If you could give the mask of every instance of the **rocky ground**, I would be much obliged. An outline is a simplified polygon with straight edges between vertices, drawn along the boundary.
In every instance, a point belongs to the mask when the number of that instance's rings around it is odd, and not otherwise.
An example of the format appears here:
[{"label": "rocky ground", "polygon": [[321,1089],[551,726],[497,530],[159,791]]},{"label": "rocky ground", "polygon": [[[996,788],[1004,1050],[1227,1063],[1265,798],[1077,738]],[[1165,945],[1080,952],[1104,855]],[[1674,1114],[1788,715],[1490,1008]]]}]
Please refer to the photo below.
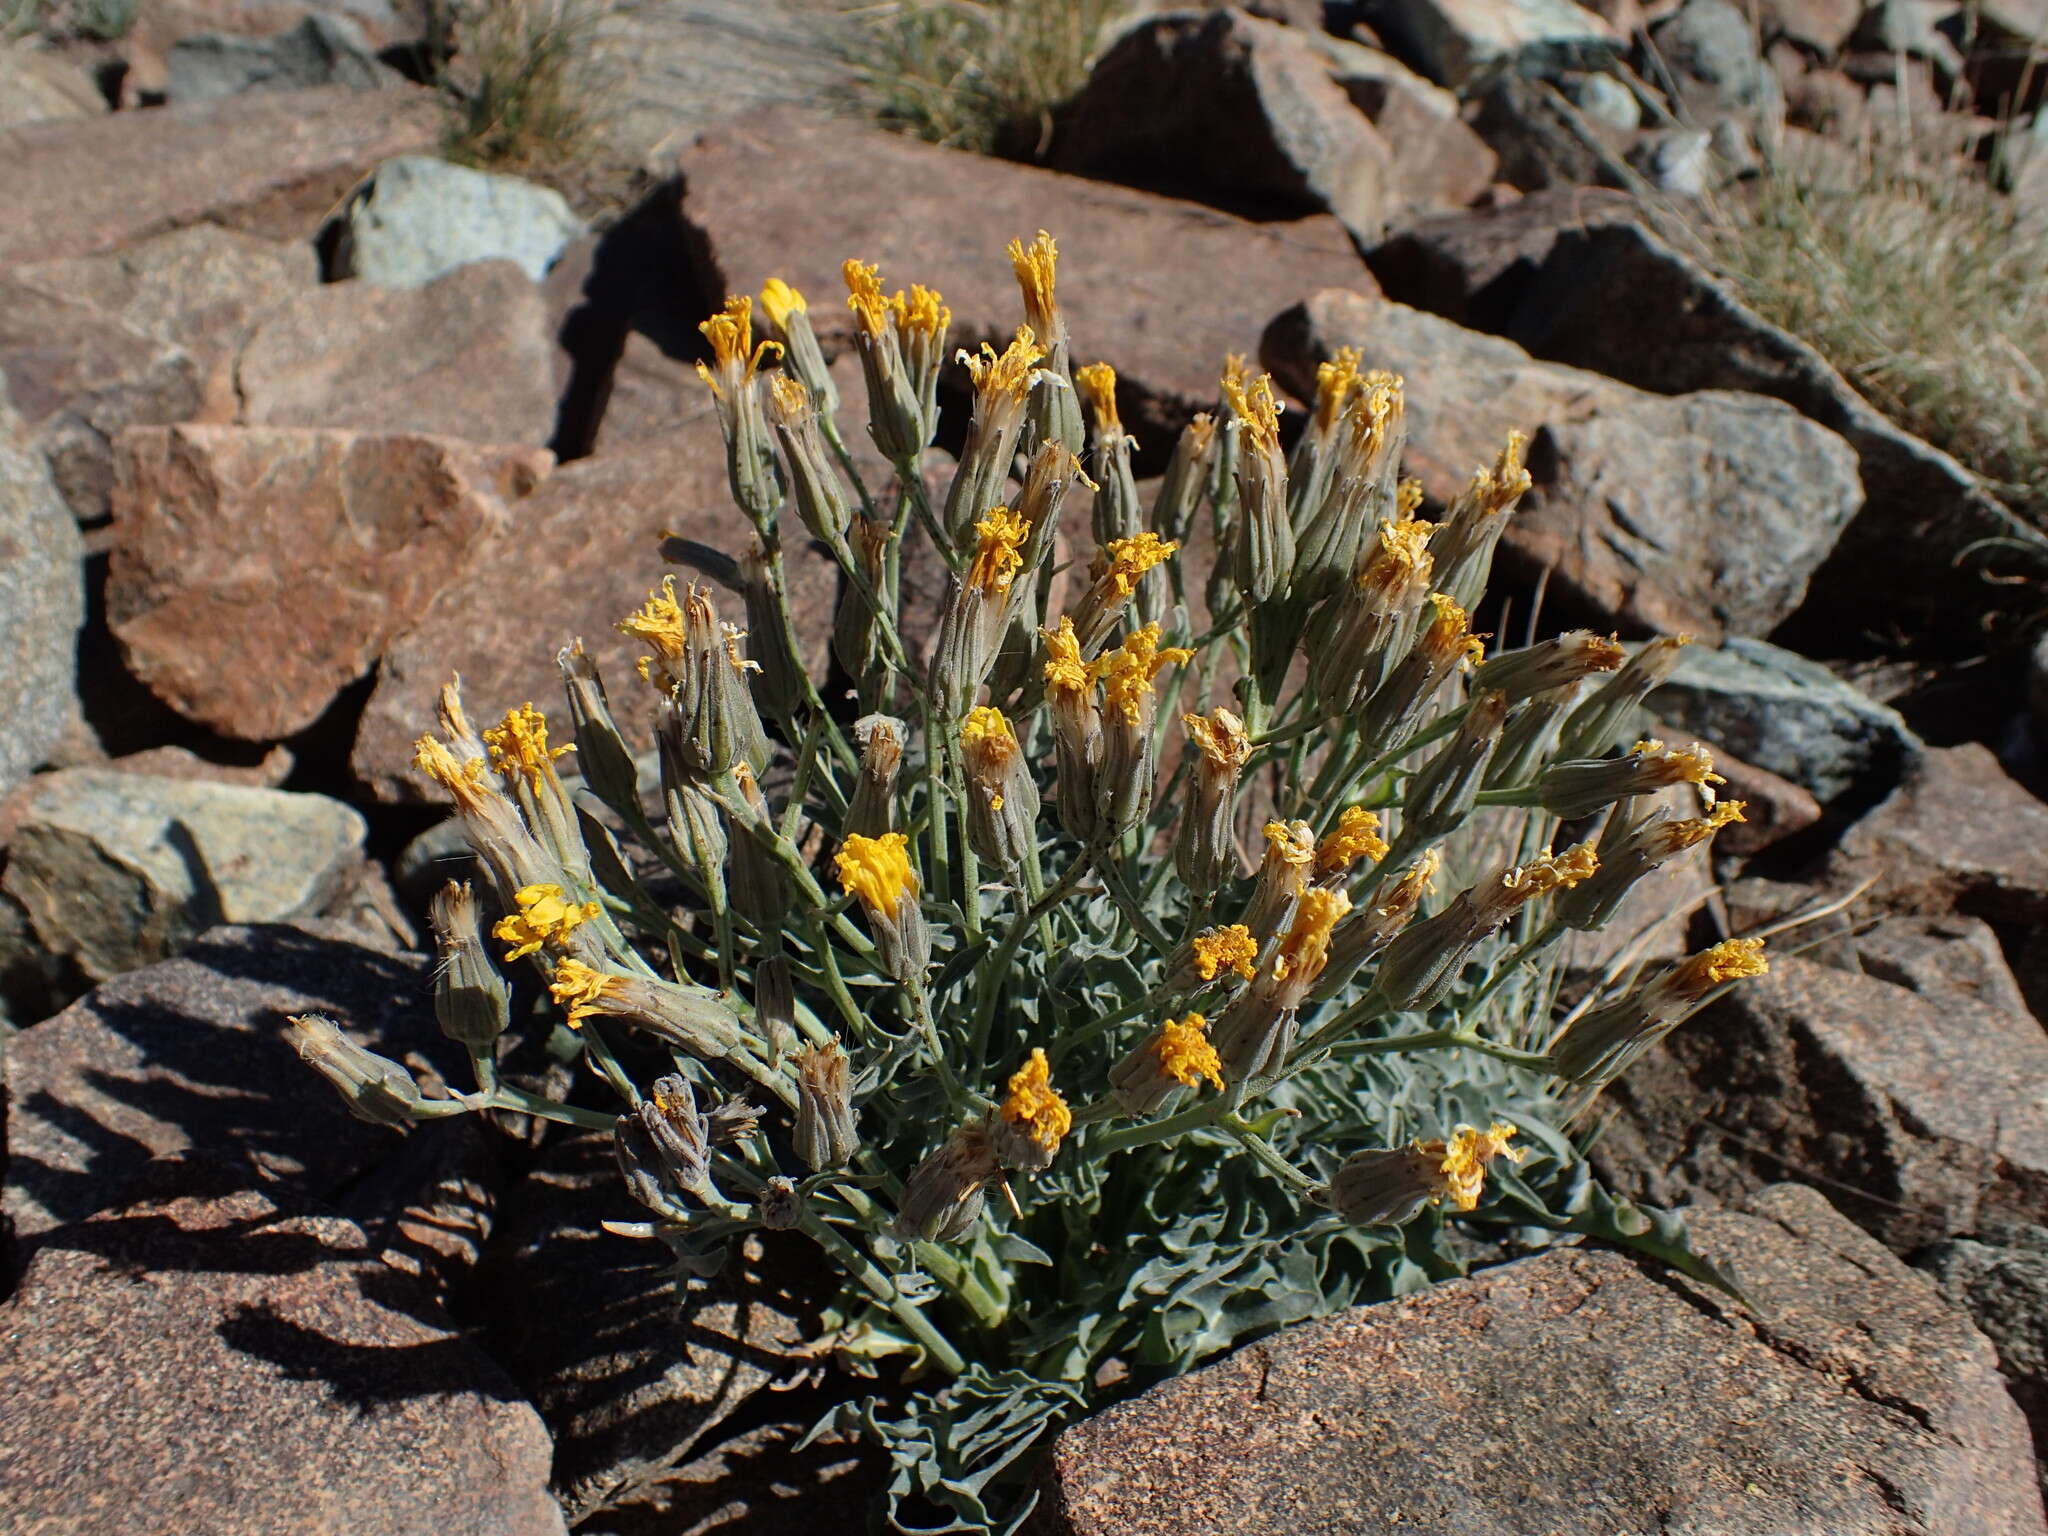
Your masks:
[{"label": "rocky ground", "polygon": [[[1046,1533],[1265,1531],[2043,1533],[2034,1448],[2048,1438],[2048,689],[2018,643],[1987,647],[1981,539],[2048,548],[1970,469],[1901,429],[1662,235],[1643,200],[1738,192],[1765,153],[1829,154],[1908,104],[1971,156],[1999,113],[2021,124],[2010,197],[2048,218],[2044,0],[1395,1],[1145,14],[1108,44],[1030,166],[929,146],[830,110],[845,74],[815,10],[708,0],[615,8],[599,42],[621,60],[602,165],[547,186],[447,164],[441,97],[415,81],[424,18],[386,0],[142,0],[118,37],[59,7],[43,37],[0,46],[0,1018],[8,1022],[0,1366],[0,1516],[18,1531],[804,1532],[866,1498],[875,1469],[843,1444],[791,1448],[831,1392],[797,1348],[815,1328],[803,1254],[769,1248],[680,1305],[638,1247],[598,1227],[632,1213],[601,1144],[460,1126],[406,1139],[353,1122],[277,1036],[285,1014],[314,1007],[426,1074],[453,1069],[423,982],[421,903],[461,856],[408,755],[451,667],[478,717],[557,695],[554,648],[578,634],[616,675],[629,657],[613,626],[684,543],[734,544],[720,435],[692,366],[698,319],[774,274],[825,297],[850,253],[943,290],[962,345],[1006,336],[1017,315],[1003,241],[1049,228],[1080,352],[1114,361],[1144,469],[1212,398],[1225,352],[1253,354],[1297,397],[1340,344],[1407,378],[1411,469],[1441,502],[1512,426],[1531,431],[1534,489],[1509,529],[1498,583],[1518,615],[1541,578],[1547,623],[1700,636],[1653,710],[1713,746],[1752,816],[1720,841],[1722,882],[1659,932],[1673,951],[1869,884],[1823,944],[1715,1006],[1624,1082],[1599,1154],[1617,1189],[1697,1210],[1701,1246],[1750,1284],[1751,1314],[1610,1252],[1563,1250],[1279,1335],[1067,1431],[1044,1469]],[[792,576],[821,646],[834,578],[820,560]],[[812,312],[835,353],[849,329],[829,298]]]}]

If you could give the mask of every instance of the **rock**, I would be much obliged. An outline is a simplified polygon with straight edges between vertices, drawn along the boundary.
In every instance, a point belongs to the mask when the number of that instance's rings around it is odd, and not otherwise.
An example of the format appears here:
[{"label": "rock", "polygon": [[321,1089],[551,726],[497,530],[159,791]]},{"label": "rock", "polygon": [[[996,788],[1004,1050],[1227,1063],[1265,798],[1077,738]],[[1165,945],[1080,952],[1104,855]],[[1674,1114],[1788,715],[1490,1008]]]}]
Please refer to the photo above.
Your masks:
[{"label": "rock", "polygon": [[167,229],[210,221],[262,232],[309,234],[341,192],[383,159],[433,145],[441,132],[441,110],[434,92],[411,85],[372,92],[331,85],[301,92],[267,93],[152,111],[28,125],[0,132],[0,204],[12,212],[0,235],[0,266],[110,250]]},{"label": "rock", "polygon": [[1928,60],[1945,78],[1954,79],[1962,73],[1962,55],[1943,29],[1954,15],[1954,7],[1943,0],[1879,0],[1867,7],[1848,45],[1849,49],[1884,55]]},{"label": "rock", "polygon": [[464,265],[419,288],[391,288],[356,282],[330,284],[260,325],[242,355],[238,373],[243,421],[251,425],[336,428],[369,433],[413,433],[463,438],[482,443],[547,443],[553,430],[557,390],[554,343],[537,287],[512,261],[487,261]]},{"label": "rock", "polygon": [[40,939],[51,951],[72,958],[89,979],[101,980],[151,963],[188,946],[196,935],[218,922],[271,922],[312,915],[333,895],[362,852],[366,826],[359,812],[323,796],[77,768],[44,775],[14,834],[0,886],[26,909]]},{"label": "rock", "polygon": [[800,1347],[806,1336],[796,1314],[802,1309],[764,1269],[758,1237],[714,1281],[678,1288],[672,1256],[657,1242],[616,1237],[599,1223],[644,1219],[621,1183],[609,1135],[583,1135],[550,1151],[517,1193],[509,1219],[489,1252],[476,1294],[484,1305],[481,1339],[545,1415],[555,1432],[554,1488],[572,1523],[661,1477],[780,1369],[779,1357]]},{"label": "rock", "polygon": [[[118,440],[113,537],[106,592],[107,619],[132,673],[181,715],[229,737],[257,741],[289,736],[318,720],[342,687],[368,673],[385,644],[415,619],[439,589],[459,575],[472,548],[512,529],[514,503],[544,480],[554,463],[546,449],[486,446],[426,436],[267,428],[176,427],[131,429]],[[316,604],[294,600],[318,590]]]},{"label": "rock", "polygon": [[419,286],[467,262],[494,259],[512,260],[536,283],[584,228],[559,193],[512,176],[494,175],[422,156],[407,156],[385,163],[353,196],[335,225],[334,276],[390,286]]},{"label": "rock", "polygon": [[334,85],[366,90],[403,84],[403,77],[380,61],[360,28],[343,16],[316,12],[288,30],[261,39],[213,32],[181,38],[166,51],[167,99],[174,104],[214,100],[255,91],[287,91]]},{"label": "rock", "polygon": [[1151,17],[1126,30],[1093,67],[1086,86],[1063,117],[1050,160],[1060,170],[1215,202],[1255,216],[1283,218],[1327,210],[1364,244],[1376,242],[1397,207],[1392,150],[1296,30],[1228,8]]},{"label": "rock", "polygon": [[35,122],[96,116],[108,112],[108,102],[88,75],[59,55],[25,41],[0,41],[0,131]]},{"label": "rock", "polygon": [[147,1196],[51,1235],[34,1251],[0,1325],[0,1517],[16,1527],[98,1535],[133,1530],[140,1508],[153,1528],[233,1535],[279,1530],[488,1532],[514,1536],[561,1536],[562,1515],[545,1491],[549,1439],[542,1423],[495,1367],[410,1283],[378,1263],[356,1225],[235,1184],[232,1168],[209,1179],[188,1166],[176,1192]]},{"label": "rock", "polygon": [[1716,163],[1711,136],[1705,131],[1690,129],[1669,129],[1645,135],[1629,148],[1628,163],[1658,192],[1686,198],[1702,197],[1723,180]]},{"label": "rock", "polygon": [[281,743],[270,745],[256,762],[244,764],[223,763],[200,757],[189,749],[173,745],[159,746],[106,761],[103,765],[108,770],[141,774],[158,778],[203,780],[271,789],[280,788],[295,766],[295,755]]},{"label": "rock", "polygon": [[1378,131],[1392,153],[1392,181],[1404,223],[1417,210],[1466,206],[1485,193],[1494,178],[1498,160],[1491,149],[1461,118],[1458,99],[1382,52],[1317,32],[1305,36],[1330,69],[1331,76]]},{"label": "rock", "polygon": [[1616,52],[1622,38],[1601,15],[1565,0],[1416,0],[1408,5],[1376,7],[1373,24],[1429,77],[1442,85],[1460,89],[1480,74],[1498,69],[1542,74],[1564,65],[1579,65]]},{"label": "rock", "polygon": [[1810,574],[1858,505],[1852,454],[1844,444],[1776,402],[1720,391],[1668,399],[1534,360],[1514,346],[1387,300],[1331,289],[1280,317],[1267,334],[1261,358],[1296,393],[1312,388],[1314,366],[1343,344],[1360,347],[1365,365],[1395,371],[1406,378],[1409,438],[1405,462],[1433,502],[1447,504],[1477,467],[1493,460],[1511,427],[1530,434],[1528,464],[1535,486],[1509,524],[1502,548],[1513,568],[1552,570],[1551,603],[1634,632],[1765,633],[1800,603]]},{"label": "rock", "polygon": [[1477,89],[1469,122],[1496,155],[1499,181],[1521,192],[1563,187],[1632,187],[1636,181],[1625,157],[1636,136],[1585,114],[1550,82],[1509,72],[1492,75]]},{"label": "rock", "polygon": [[[939,288],[954,313],[953,346],[1008,338],[1024,314],[1003,244],[1043,226],[1060,241],[1058,295],[1073,334],[1076,361],[1111,360],[1119,374],[1119,407],[1126,425],[1148,447],[1163,451],[1194,412],[1214,409],[1223,356],[1255,351],[1261,329],[1280,307],[1331,284],[1358,287],[1367,276],[1346,234],[1328,216],[1260,225],[1169,199],[961,153],[780,110],[707,134],[682,156],[683,213],[702,260],[701,317],[731,292],[757,292],[765,278],[780,275],[810,297],[812,321],[834,352],[849,346],[853,319],[842,301],[841,261],[850,256],[877,263],[890,290],[917,281]],[[1013,226],[990,218],[991,210],[1018,209]],[[892,189],[887,200],[871,195],[876,184]]]},{"label": "rock", "polygon": [[1784,777],[1717,750],[1715,768],[1728,781],[1720,789],[1721,797],[1745,802],[1745,820],[1725,827],[1715,836],[1714,849],[1717,855],[1748,857],[1777,844],[1820,822],[1824,810],[1812,793]]},{"label": "rock", "polygon": [[[2037,1449],[2048,1444],[2048,1230],[2038,1225],[1997,1223],[1978,1237],[1938,1244],[1913,1258],[1914,1265],[1931,1276],[1951,1303],[1967,1313],[1993,1345],[2012,1396],[2033,1427]],[[2048,1464],[2037,1467],[2048,1493]]]},{"label": "rock", "polygon": [[1761,0],[1759,11],[1765,35],[1785,37],[1824,57],[1834,55],[1847,44],[1862,16],[1864,0]]},{"label": "rock", "polygon": [[1873,898],[1895,909],[1936,914],[1959,910],[2007,925],[2048,921],[2048,807],[2008,776],[1989,749],[1975,742],[1953,747],[1925,749],[1912,764],[1898,788],[1845,834],[1836,855],[1836,868],[1843,877],[1878,876]]},{"label": "rock", "polygon": [[229,421],[238,407],[233,374],[235,357],[261,318],[314,289],[319,277],[310,247],[290,245],[210,225],[198,225],[151,238],[116,251],[15,267],[0,282],[0,363],[8,371],[13,398],[28,416],[74,514],[88,524],[104,520],[113,477],[111,439],[124,427],[203,419]]},{"label": "rock", "polygon": [[1331,1533],[1389,1529],[1474,1536],[1576,1536],[1659,1529],[1744,1536],[1824,1529],[1831,1536],[1890,1536],[1905,1531],[2036,1536],[2044,1527],[2024,1425],[1997,1377],[1990,1347],[1935,1291],[1806,1190],[1784,1185],[1758,1196],[1747,1211],[1695,1215],[1695,1238],[1714,1258],[1736,1262],[1760,1309],[1753,1314],[1615,1251],[1556,1249],[1393,1301],[1298,1325],[1070,1427],[1051,1448],[1037,1528],[1049,1536],[1205,1536],[1225,1530]]},{"label": "rock", "polygon": [[1634,91],[1612,75],[1604,73],[1575,73],[1566,75],[1561,83],[1569,101],[1592,123],[1625,134],[1634,133],[1642,125],[1642,106]]},{"label": "rock", "polygon": [[426,959],[379,954],[281,926],[215,928],[174,959],[119,976],[7,1042],[10,1095],[5,1210],[24,1239],[82,1219],[110,1204],[153,1156],[195,1148],[245,1157],[269,1184],[333,1204],[401,1143],[395,1132],[351,1118],[333,1089],[298,1058],[280,1031],[288,1015],[315,1010],[335,1020],[360,1043],[433,1076],[434,1064],[460,1062],[460,1052],[442,1040],[433,1017]]},{"label": "rock", "polygon": [[1647,705],[1657,716],[1795,784],[1826,803],[1855,788],[1873,797],[1895,783],[1923,745],[1896,710],[1879,704],[1817,663],[1753,637],[1731,637],[1718,647],[1697,644],[1684,650],[1670,681],[1651,695]]},{"label": "rock", "polygon": [[1953,991],[1934,996],[1802,958],[1776,956],[1769,976],[1746,982],[1673,1034],[1609,1092],[1614,1117],[1596,1155],[1611,1171],[1617,1188],[1661,1204],[1689,1199],[1734,1200],[1789,1173],[1822,1185],[1852,1218],[1899,1252],[1970,1231],[1994,1217],[2039,1221],[2048,1215],[2048,1039],[2031,1016],[2006,1013]]},{"label": "rock", "polygon": [[0,794],[5,792],[39,766],[61,735],[76,702],[76,636],[84,617],[83,548],[76,526],[22,421],[3,396],[6,376],[0,373],[0,611],[7,619],[0,627],[0,717],[7,725],[0,733]]},{"label": "rock", "polygon": [[1933,998],[1957,994],[2009,1015],[2027,1016],[2031,1011],[1992,927],[1981,919],[1955,915],[1932,917],[1908,915],[1885,917],[1855,932],[1851,942],[1861,969],[1867,974]]},{"label": "rock", "polygon": [[1703,390],[1743,390],[1784,401],[1848,441],[1856,450],[1865,503],[1812,583],[1814,631],[1868,624],[1874,603],[1893,627],[1976,637],[1984,597],[1978,556],[1958,565],[1969,545],[1987,539],[2015,540],[2022,548],[2048,553],[2048,539],[2002,506],[1954,459],[1889,423],[1807,344],[1762,320],[1706,271],[1635,223],[1610,223],[1562,231],[1502,331],[1537,356],[1588,369],[1664,395]]},{"label": "rock", "polygon": [[888,1482],[888,1462],[875,1446],[832,1430],[808,1439],[816,1415],[793,1403],[776,1414],[775,1421],[743,1429],[690,1456],[657,1481],[644,1484],[578,1523],[578,1536],[660,1536],[677,1532],[709,1533],[742,1530],[749,1536],[815,1536],[820,1508],[861,1509],[875,1507]]},{"label": "rock", "polygon": [[1684,0],[1675,13],[1652,28],[1650,36],[1660,73],[1686,120],[1705,124],[1716,114],[1735,113],[1768,122],[1782,115],[1785,103],[1777,79],[1763,59],[1751,16],[1730,0]]}]

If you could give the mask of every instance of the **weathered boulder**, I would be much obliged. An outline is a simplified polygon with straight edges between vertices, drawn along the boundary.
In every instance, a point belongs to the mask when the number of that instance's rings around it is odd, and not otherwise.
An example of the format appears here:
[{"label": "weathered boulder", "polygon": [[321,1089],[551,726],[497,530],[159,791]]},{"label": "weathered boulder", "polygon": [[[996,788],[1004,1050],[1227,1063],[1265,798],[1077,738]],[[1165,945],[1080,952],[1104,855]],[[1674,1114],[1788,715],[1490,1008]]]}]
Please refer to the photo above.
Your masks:
[{"label": "weathered boulder", "polygon": [[1933,916],[1901,913],[1858,924],[1850,940],[1859,968],[1867,974],[1938,1000],[1956,994],[2012,1016],[2026,1017],[2032,1012],[1992,927],[1980,918],[1954,914]]},{"label": "weathered boulder", "polygon": [[[1975,1237],[1938,1244],[1914,1257],[1913,1264],[1931,1276],[1951,1303],[1965,1311],[1995,1347],[2012,1396],[2033,1427],[2037,1452],[2048,1449],[2048,1228],[2032,1224],[1993,1223]],[[2048,1492],[2048,1460],[2037,1465],[2044,1492]]]},{"label": "weathered boulder", "polygon": [[453,1068],[461,1053],[443,1041],[432,1014],[428,964],[423,958],[382,955],[282,926],[216,928],[174,959],[122,975],[8,1041],[9,1106],[5,1210],[21,1237],[31,1237],[88,1216],[112,1202],[153,1156],[190,1149],[224,1151],[247,1160],[267,1182],[333,1205],[375,1164],[402,1144],[395,1132],[353,1119],[331,1087],[299,1059],[281,1031],[286,1017],[311,1010],[328,1016],[371,1049],[423,1069]]},{"label": "weathered boulder", "polygon": [[1376,242],[1399,205],[1392,150],[1298,30],[1225,7],[1207,12],[1181,11],[1145,19],[1125,31],[1090,71],[1089,81],[1062,120],[1051,159],[1060,170],[1215,202],[1255,216],[1295,216],[1327,210],[1364,244]]},{"label": "weathered boulder", "polygon": [[7,616],[0,628],[0,718],[8,722],[0,735],[0,794],[34,771],[61,735],[76,703],[76,635],[84,616],[83,548],[78,529],[22,420],[5,399],[6,374],[0,372],[0,612]]},{"label": "weathered boulder", "polygon": [[2045,1528],[2024,1423],[2003,1389],[1988,1345],[1928,1282],[1885,1253],[1809,1190],[1783,1185],[1759,1194],[1742,1213],[1696,1213],[1690,1220],[1701,1248],[1738,1269],[1759,1310],[1753,1313],[1616,1252],[1565,1248],[1442,1284],[1421,1294],[1296,1326],[1067,1429],[1049,1457],[1037,1530],[1062,1536],[1206,1536],[1224,1529],[1336,1534],[1396,1527],[1426,1536],[1579,1536],[1654,1529],[1749,1536],[1822,1529],[1831,1535],[2036,1536]]},{"label": "weathered boulder", "polygon": [[1798,785],[1825,803],[1855,787],[1873,796],[1896,784],[1923,746],[1897,711],[1879,703],[1817,663],[1755,638],[1731,637],[1718,647],[1694,645],[1683,652],[1669,682],[1652,694],[1647,706],[1659,717]]},{"label": "weathered boulder", "polygon": [[179,39],[166,53],[167,100],[173,103],[208,101],[255,91],[287,91],[334,85],[366,90],[403,84],[403,75],[381,63],[363,31],[345,16],[316,12],[291,28],[263,38],[206,32]]},{"label": "weathered boulder", "polygon": [[388,286],[419,286],[471,260],[512,260],[536,283],[584,228],[559,193],[513,176],[491,174],[423,156],[404,156],[385,163],[353,195],[334,225],[332,276]]},{"label": "weathered boulder", "polygon": [[1407,222],[1419,210],[1462,207],[1477,199],[1493,182],[1498,160],[1485,141],[1464,122],[1457,96],[1412,71],[1389,54],[1318,31],[1302,35],[1324,61],[1332,77],[1377,130],[1391,151],[1393,185],[1402,222]]},{"label": "weathered boulder", "polygon": [[1860,500],[1852,453],[1841,441],[1777,402],[1729,392],[1702,392],[1670,399],[1534,359],[1515,346],[1391,301],[1332,289],[1275,320],[1261,349],[1264,363],[1297,394],[1312,389],[1315,366],[1344,344],[1359,348],[1365,365],[1397,372],[1406,379],[1409,437],[1405,461],[1433,502],[1448,503],[1475,470],[1496,456],[1511,427],[1529,434],[1528,465],[1535,486],[1509,524],[1502,548],[1509,569],[1551,571],[1550,601],[1566,611],[1635,631],[1762,634],[1791,612]]},{"label": "weathered boulder", "polygon": [[167,957],[215,924],[281,921],[316,913],[361,858],[367,824],[357,811],[325,796],[76,768],[41,776],[14,832],[0,888],[22,905],[44,947],[73,960],[88,979],[101,980]]},{"label": "weathered boulder", "polygon": [[1409,4],[1375,6],[1371,12],[1375,25],[1428,75],[1438,83],[1458,89],[1480,74],[1498,70],[1540,73],[1616,53],[1622,41],[1614,26],[1600,14],[1566,0],[1416,0]]},{"label": "weathered boulder", "polygon": [[329,284],[260,324],[241,356],[237,374],[243,421],[251,425],[342,428],[359,432],[422,433],[489,443],[546,444],[552,434],[557,393],[555,348],[537,286],[511,261],[478,261],[455,269],[420,287],[396,288],[354,282]]},{"label": "weathered boulder", "polygon": [[0,40],[0,131],[34,122],[94,116],[108,112],[109,104],[89,76],[71,62],[26,40]]},{"label": "weathered boulder", "polygon": [[1649,33],[1660,77],[1681,108],[1685,121],[1706,125],[1718,114],[1734,113],[1757,122],[1775,121],[1784,111],[1783,92],[1776,77],[1762,57],[1752,17],[1730,0],[1684,0],[1675,13],[1658,23]]},{"label": "weathered boulder", "polygon": [[2048,1213],[2048,1039],[2033,1018],[1971,1000],[1959,990],[1933,995],[1810,960],[1779,956],[1768,976],[1745,983],[1671,1036],[1609,1091],[1615,1118],[1598,1150],[1621,1189],[1663,1204],[1697,1198],[1733,1201],[1789,1173],[1821,1183],[1847,1214],[1899,1252],[1973,1230],[1990,1218],[2041,1221]]},{"label": "weathered boulder", "polygon": [[319,718],[343,686],[367,674],[384,645],[418,616],[438,590],[459,575],[472,548],[512,529],[514,503],[544,481],[554,462],[545,448],[491,447],[427,436],[258,427],[132,428],[118,439],[106,610],[130,672],[182,715],[231,737],[261,741],[291,735]]},{"label": "weathered boulder", "polygon": [[0,204],[11,212],[0,232],[0,266],[112,249],[164,230],[212,220],[260,232],[309,234],[344,189],[385,158],[430,147],[441,132],[441,111],[434,92],[409,85],[374,92],[333,85],[305,91],[258,94],[153,111],[29,124],[0,133]]},{"label": "weathered boulder", "polygon": [[[1195,411],[1213,409],[1224,354],[1252,352],[1274,311],[1325,286],[1359,286],[1370,278],[1340,226],[1328,216],[1261,224],[1146,193],[1005,163],[789,111],[774,111],[704,135],[682,156],[683,216],[703,257],[702,314],[731,292],[756,293],[764,279],[780,275],[809,297],[812,323],[835,352],[849,345],[853,319],[843,303],[842,260],[876,261],[890,290],[918,281],[940,289],[953,313],[953,335],[961,346],[1008,338],[1024,314],[1003,244],[1044,227],[1060,241],[1058,296],[1073,335],[1076,361],[1110,360],[1119,374],[1119,406],[1128,429],[1161,451]],[[1013,226],[990,218],[999,209],[1016,209]]]},{"label": "weathered boulder", "polygon": [[230,1163],[164,1158],[128,1204],[48,1234],[35,1248],[13,1297],[0,1307],[0,1520],[19,1530],[58,1530],[100,1536],[147,1527],[239,1536],[295,1529],[351,1534],[430,1530],[509,1536],[562,1536],[566,1527],[546,1488],[548,1432],[498,1369],[411,1282],[381,1263],[359,1226],[242,1181]]}]

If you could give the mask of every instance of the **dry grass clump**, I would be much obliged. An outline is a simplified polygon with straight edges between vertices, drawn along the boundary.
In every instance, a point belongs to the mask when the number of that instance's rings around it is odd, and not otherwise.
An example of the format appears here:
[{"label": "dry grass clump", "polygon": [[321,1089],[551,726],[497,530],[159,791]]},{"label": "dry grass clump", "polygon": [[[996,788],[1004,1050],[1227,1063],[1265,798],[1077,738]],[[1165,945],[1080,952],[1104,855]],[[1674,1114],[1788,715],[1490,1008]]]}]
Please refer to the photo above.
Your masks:
[{"label": "dry grass clump", "polygon": [[1955,455],[2036,524],[2048,526],[2048,220],[2025,214],[1981,177],[1909,136],[1891,135],[1839,154],[1783,153],[1741,197],[1722,198],[1692,214],[1689,231],[1700,251],[1766,317],[1812,343],[1870,399],[1902,426]]},{"label": "dry grass clump", "polygon": [[531,170],[565,165],[592,147],[597,131],[596,104],[601,96],[596,59],[596,26],[604,11],[598,0],[472,0],[458,11],[454,25],[460,51],[441,82],[455,104],[446,153],[460,163],[500,170]]},{"label": "dry grass clump", "polygon": [[847,14],[854,23],[848,45],[864,105],[883,125],[941,144],[978,151],[1029,155],[1045,145],[1053,109],[1083,85],[1090,59],[1107,23],[1129,8],[1128,0],[886,0],[882,3],[849,7]]}]

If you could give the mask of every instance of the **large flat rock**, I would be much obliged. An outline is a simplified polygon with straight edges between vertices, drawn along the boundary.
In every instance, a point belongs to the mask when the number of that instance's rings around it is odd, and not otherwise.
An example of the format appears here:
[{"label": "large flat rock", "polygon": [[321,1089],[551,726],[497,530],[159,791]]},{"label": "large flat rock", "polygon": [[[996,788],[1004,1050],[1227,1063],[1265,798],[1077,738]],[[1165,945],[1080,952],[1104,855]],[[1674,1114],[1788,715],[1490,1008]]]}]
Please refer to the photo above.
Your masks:
[{"label": "large flat rock", "polygon": [[23,421],[4,399],[5,374],[0,372],[0,615],[0,714],[8,723],[0,735],[0,794],[33,771],[56,742],[76,706],[76,635],[84,616],[83,548],[78,529]]}]

